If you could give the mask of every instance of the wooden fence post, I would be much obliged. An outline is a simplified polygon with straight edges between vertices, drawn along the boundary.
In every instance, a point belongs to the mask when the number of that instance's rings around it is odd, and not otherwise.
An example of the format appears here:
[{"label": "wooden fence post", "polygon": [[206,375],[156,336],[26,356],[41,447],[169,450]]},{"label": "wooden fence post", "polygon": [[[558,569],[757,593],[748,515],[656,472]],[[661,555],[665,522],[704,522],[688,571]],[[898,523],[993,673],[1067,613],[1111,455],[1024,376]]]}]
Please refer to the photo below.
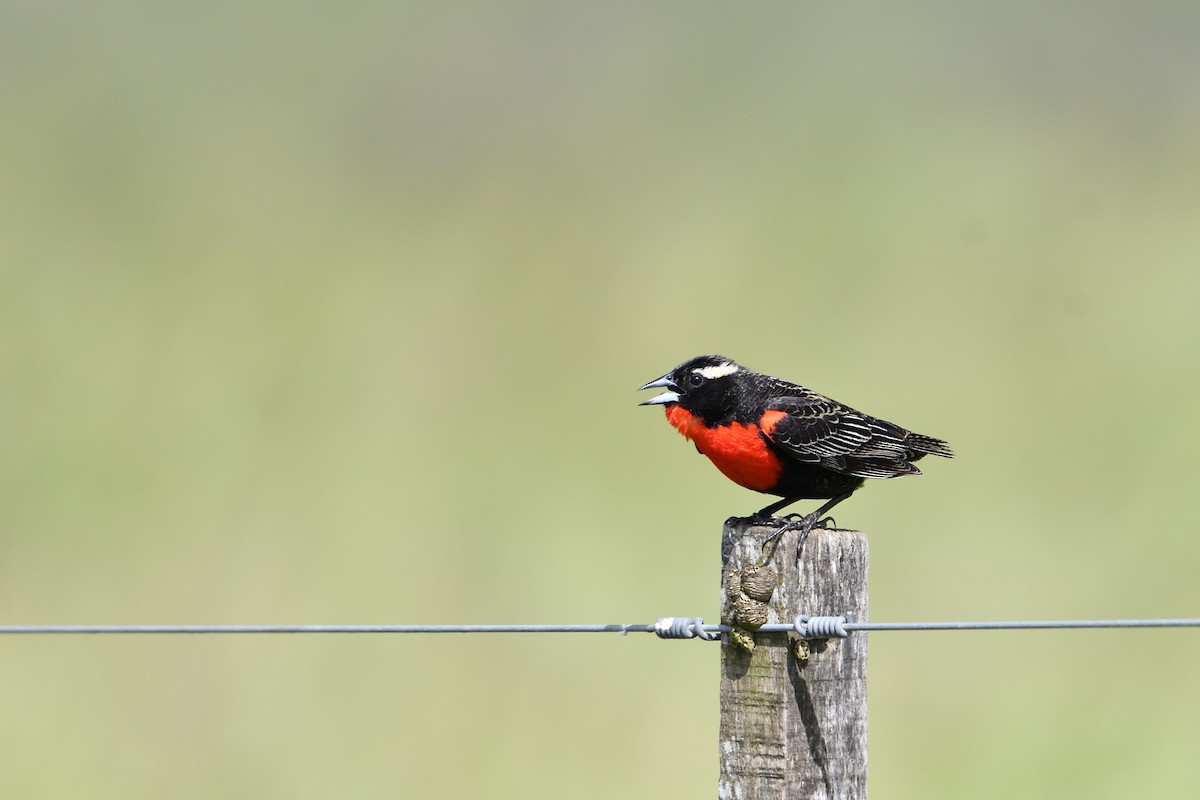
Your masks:
[{"label": "wooden fence post", "polygon": [[[794,633],[751,633],[755,645],[751,652],[724,634],[721,646],[720,776],[718,796],[724,800],[759,800],[763,798],[820,798],[826,800],[861,800],[867,797],[866,633],[856,632],[847,637],[807,641],[807,648]],[[783,534],[770,564],[778,576],[767,609],[769,623],[791,623],[798,614],[832,616],[852,613],[854,622],[867,622],[867,545],[865,535],[858,531],[813,529],[796,563],[796,531]],[[730,622],[731,604],[727,589],[731,570],[750,568],[760,559],[763,542],[773,529],[745,524],[731,518],[722,534],[722,613],[724,622]]]}]

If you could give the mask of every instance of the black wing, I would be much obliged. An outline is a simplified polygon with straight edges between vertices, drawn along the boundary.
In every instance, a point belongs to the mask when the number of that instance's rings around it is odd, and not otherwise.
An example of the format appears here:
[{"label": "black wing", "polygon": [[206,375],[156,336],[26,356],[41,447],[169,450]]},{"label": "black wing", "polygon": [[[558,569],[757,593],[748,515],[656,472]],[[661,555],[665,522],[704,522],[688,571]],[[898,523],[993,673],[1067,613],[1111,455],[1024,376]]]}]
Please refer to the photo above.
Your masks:
[{"label": "black wing", "polygon": [[782,453],[799,461],[816,464],[832,471],[865,478],[889,478],[907,474],[920,474],[920,470],[909,461],[919,456],[908,444],[910,432],[892,423],[869,416],[821,395],[801,389],[805,394],[776,397],[768,402],[768,411],[784,412],[772,425],[766,425],[764,432],[770,442]]}]

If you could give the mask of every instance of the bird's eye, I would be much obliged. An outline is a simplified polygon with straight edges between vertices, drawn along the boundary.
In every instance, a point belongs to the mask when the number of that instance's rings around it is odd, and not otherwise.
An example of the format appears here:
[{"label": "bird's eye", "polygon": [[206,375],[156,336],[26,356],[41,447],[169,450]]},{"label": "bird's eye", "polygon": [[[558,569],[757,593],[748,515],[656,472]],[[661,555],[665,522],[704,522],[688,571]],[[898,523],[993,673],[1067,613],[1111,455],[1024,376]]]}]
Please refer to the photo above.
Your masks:
[{"label": "bird's eye", "polygon": [[694,372],[689,375],[687,381],[689,388],[697,388],[701,386],[706,382],[706,378],[701,373]]}]

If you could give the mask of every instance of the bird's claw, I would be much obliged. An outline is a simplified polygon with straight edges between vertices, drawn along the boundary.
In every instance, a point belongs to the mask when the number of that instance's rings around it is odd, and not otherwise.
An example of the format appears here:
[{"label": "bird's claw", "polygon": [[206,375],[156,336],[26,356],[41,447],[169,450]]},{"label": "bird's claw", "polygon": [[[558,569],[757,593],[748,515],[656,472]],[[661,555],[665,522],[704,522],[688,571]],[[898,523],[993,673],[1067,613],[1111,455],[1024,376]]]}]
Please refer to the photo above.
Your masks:
[{"label": "bird's claw", "polygon": [[754,524],[779,528],[787,530],[799,530],[805,527],[809,529],[828,529],[836,526],[836,521],[833,517],[829,516],[809,521],[814,515],[805,515],[798,513],[792,513],[775,517],[756,517],[744,518],[754,522]]},{"label": "bird's claw", "polygon": [[824,528],[831,518],[818,519],[816,514],[803,515],[794,513],[785,516],[775,517],[764,523],[778,528],[763,542],[760,560],[760,565],[764,565],[770,561],[774,554],[780,538],[786,533],[792,531],[799,531],[796,547],[796,556],[798,562],[805,542],[812,528]]},{"label": "bird's claw", "polygon": [[820,518],[819,514],[833,504],[828,505],[809,514],[792,513],[778,516],[773,516],[762,511],[757,512],[748,517],[731,517],[726,524],[745,524],[769,527],[776,529],[763,541],[759,565],[765,565],[773,556],[781,537],[786,533],[793,531],[800,531],[797,540],[797,562],[810,531],[817,528],[828,529],[836,525],[836,520],[830,516]]}]

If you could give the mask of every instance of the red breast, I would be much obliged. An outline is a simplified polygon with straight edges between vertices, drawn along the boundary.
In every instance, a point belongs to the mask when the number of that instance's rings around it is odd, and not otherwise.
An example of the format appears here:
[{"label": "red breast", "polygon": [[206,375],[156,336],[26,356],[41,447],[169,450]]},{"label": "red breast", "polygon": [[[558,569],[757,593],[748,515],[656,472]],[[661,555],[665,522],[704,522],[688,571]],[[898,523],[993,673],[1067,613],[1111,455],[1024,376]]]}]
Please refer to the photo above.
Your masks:
[{"label": "red breast", "polygon": [[[737,422],[709,428],[703,420],[676,404],[665,405],[666,418],[684,437],[694,442],[697,448],[728,478],[743,487],[762,492],[770,491],[777,483],[784,466],[768,446],[763,436],[764,430],[757,425]],[[785,413],[773,410],[764,415],[762,422],[768,433]]]}]

